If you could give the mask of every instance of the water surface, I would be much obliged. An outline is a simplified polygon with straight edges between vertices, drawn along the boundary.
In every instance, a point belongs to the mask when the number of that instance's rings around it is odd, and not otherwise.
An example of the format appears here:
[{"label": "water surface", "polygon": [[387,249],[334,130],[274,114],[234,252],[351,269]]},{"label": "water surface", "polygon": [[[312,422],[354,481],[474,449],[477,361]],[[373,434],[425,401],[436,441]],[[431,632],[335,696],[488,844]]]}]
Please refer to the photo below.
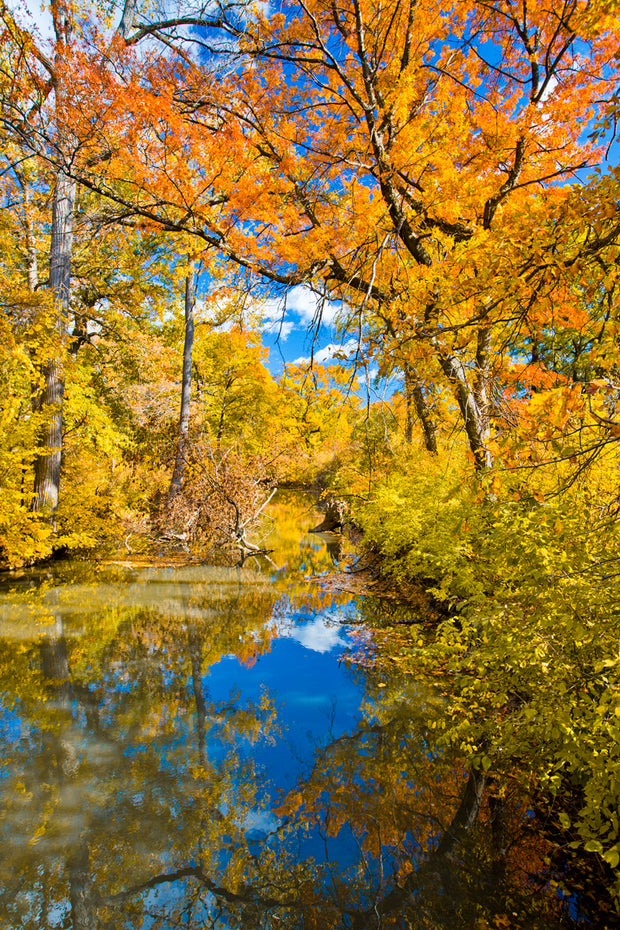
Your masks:
[{"label": "water surface", "polygon": [[545,844],[527,829],[528,811],[516,802],[505,815],[500,833],[487,806],[473,829],[448,849],[445,842],[466,795],[467,775],[461,762],[438,748],[435,739],[445,700],[436,685],[353,661],[365,648],[361,599],[325,593],[313,578],[330,570],[340,554],[335,538],[305,533],[319,519],[308,497],[282,497],[272,505],[274,553],[237,567],[133,564],[129,552],[105,563],[65,563],[8,577],[0,591],[0,832],[0,927],[36,930],[263,928],[360,928],[559,927],[570,923],[544,873]]}]

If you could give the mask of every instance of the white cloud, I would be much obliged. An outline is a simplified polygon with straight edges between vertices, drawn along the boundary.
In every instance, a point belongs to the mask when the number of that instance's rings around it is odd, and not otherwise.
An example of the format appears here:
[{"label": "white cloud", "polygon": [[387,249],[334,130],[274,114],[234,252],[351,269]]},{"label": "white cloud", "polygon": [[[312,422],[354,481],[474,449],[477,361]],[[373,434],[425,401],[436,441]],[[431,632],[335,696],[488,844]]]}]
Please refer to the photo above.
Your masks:
[{"label": "white cloud", "polygon": [[555,90],[559,83],[558,78],[553,74],[549,79],[544,91],[540,99],[540,103],[544,103],[548,100]]},{"label": "white cloud", "polygon": [[282,340],[286,339],[293,329],[304,329],[317,322],[320,314],[321,323],[328,326],[334,323],[340,311],[339,304],[321,297],[307,286],[300,285],[290,290],[283,298],[267,298],[253,303],[247,312],[259,318],[266,332],[279,333]]},{"label": "white cloud", "polygon": [[[358,348],[358,342],[354,339],[349,339],[346,343],[336,344],[331,343],[313,354],[312,361],[317,364],[332,360],[337,356],[345,355],[349,358],[357,352]],[[307,365],[311,361],[310,357],[304,357],[302,356],[294,360],[292,364],[301,365]]]},{"label": "white cloud", "polygon": [[346,640],[342,638],[342,623],[345,619],[341,611],[335,611],[328,616],[318,617],[308,622],[302,622],[296,621],[291,617],[280,618],[276,623],[277,637],[284,639],[292,639],[307,649],[321,653],[329,652],[337,648],[342,648],[347,646]]},{"label": "white cloud", "polygon": [[256,838],[264,838],[267,834],[272,833],[278,828],[280,821],[271,811],[266,811],[259,808],[254,808],[242,813],[241,825],[245,832],[251,834]]},{"label": "white cloud", "polygon": [[286,341],[291,332],[296,328],[293,321],[286,321],[276,320],[270,321],[266,320],[262,328],[264,332],[279,336],[282,341]]},{"label": "white cloud", "polygon": [[13,0],[12,6],[13,12],[19,15],[20,22],[27,28],[33,31],[39,38],[48,42],[52,42],[54,35],[53,20],[48,6],[34,0],[21,0],[21,2],[17,2]]},{"label": "white cloud", "polygon": [[318,617],[312,621],[304,623],[286,623],[277,631],[280,636],[292,639],[301,644],[304,648],[321,653],[329,652],[337,648],[342,648],[346,646],[346,642],[341,636],[341,628],[339,623],[330,618]]},{"label": "white cloud", "polygon": [[308,287],[300,284],[287,294],[285,302],[287,311],[294,313],[299,317],[302,323],[311,324],[317,317],[320,309],[321,321],[324,325],[330,325],[335,321],[340,308],[337,304],[324,298],[317,294]]},{"label": "white cloud", "polygon": [[[283,297],[272,297],[257,299],[240,295],[240,301],[236,310],[231,310],[232,304],[224,302],[215,295],[208,295],[196,301],[196,315],[206,321],[213,323],[219,319],[225,321],[229,313],[233,319],[242,316],[248,326],[255,327],[268,334],[278,336],[284,342],[294,330],[305,330],[318,320],[319,313],[322,325],[328,326],[334,323],[341,311],[340,304],[323,298],[304,285],[293,288]],[[219,328],[224,330],[231,325],[223,321]]]},{"label": "white cloud", "polygon": [[[148,8],[148,15],[140,15],[140,8],[136,17],[134,28],[146,21],[158,21],[178,18],[182,16],[200,16],[207,18],[217,15],[219,8],[216,0],[206,4],[197,0],[159,0]],[[47,45],[54,43],[54,26],[48,3],[37,0],[12,0],[13,11],[20,14],[24,26],[33,32],[38,39]],[[109,42],[120,24],[123,13],[124,0],[116,0],[113,19],[110,26],[104,25],[99,8],[93,3],[83,8],[86,15],[97,24],[103,35]],[[167,32],[169,38],[174,37],[174,45],[183,49],[184,53],[199,59],[201,52],[195,45],[198,30],[193,26],[181,26]],[[146,36],[135,47],[136,53],[141,60],[153,55],[159,57],[170,57],[175,55],[169,47],[154,37]],[[215,34],[210,37],[213,44],[217,44],[221,52],[236,51],[238,45],[224,35]]]},{"label": "white cloud", "polygon": [[284,302],[277,299],[269,298],[261,301],[257,301],[250,313],[257,318],[258,324],[264,332],[279,336],[282,341],[286,341],[291,332],[296,328],[296,324],[294,320],[285,318],[284,306]]},{"label": "white cloud", "polygon": [[316,620],[293,629],[290,636],[307,649],[321,653],[329,652],[338,647],[344,647],[347,643],[341,638],[339,629],[321,618],[317,618]]}]

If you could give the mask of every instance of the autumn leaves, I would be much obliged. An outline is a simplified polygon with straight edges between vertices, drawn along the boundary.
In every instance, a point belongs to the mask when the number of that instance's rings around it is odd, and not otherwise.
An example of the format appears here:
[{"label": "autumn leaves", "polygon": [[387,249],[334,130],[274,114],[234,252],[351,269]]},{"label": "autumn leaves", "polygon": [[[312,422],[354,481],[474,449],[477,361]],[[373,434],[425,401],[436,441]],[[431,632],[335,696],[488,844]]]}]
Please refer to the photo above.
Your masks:
[{"label": "autumn leaves", "polygon": [[[207,255],[220,278],[241,269],[251,284],[285,287],[307,281],[343,304],[342,328],[355,333],[366,364],[404,378],[409,436],[415,419],[427,450],[441,453],[456,429],[477,470],[518,463],[525,443],[539,444],[539,460],[558,458],[534,428],[539,408],[560,428],[563,454],[580,456],[616,413],[598,406],[603,396],[612,404],[616,353],[616,176],[586,177],[605,155],[606,126],[611,132],[617,71],[614,27],[601,25],[576,2],[547,5],[462,2],[446,5],[355,0],[338,5],[306,1],[267,11],[226,10],[211,18],[190,11],[174,20],[154,22],[135,4],[127,4],[121,26],[113,37],[103,17],[87,22],[68,4],[52,4],[56,35],[49,49],[3,9],[4,40],[3,126],[14,153],[43,166],[57,202],[50,219],[49,287],[63,311],[59,326],[71,333],[71,225],[74,208],[61,191],[76,189],[95,203],[101,224],[140,236],[183,237],[183,250]],[[51,422],[60,416],[62,391],[50,375],[43,401]],[[41,435],[39,460],[49,462],[61,444],[57,422],[54,437]],[[38,480],[36,495],[54,510],[60,473],[55,464],[49,494]],[[594,377],[608,386],[593,403],[574,400]]]}]

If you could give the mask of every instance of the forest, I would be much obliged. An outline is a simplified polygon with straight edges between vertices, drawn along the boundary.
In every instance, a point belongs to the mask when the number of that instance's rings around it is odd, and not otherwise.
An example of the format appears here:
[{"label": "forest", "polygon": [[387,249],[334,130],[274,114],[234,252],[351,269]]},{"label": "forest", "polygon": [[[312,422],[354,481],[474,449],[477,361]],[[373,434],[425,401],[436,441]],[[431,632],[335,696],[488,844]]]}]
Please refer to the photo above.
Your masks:
[{"label": "forest", "polygon": [[[196,563],[233,544],[248,554],[269,543],[251,533],[274,487],[317,487],[346,509],[366,551],[400,597],[424,596],[429,619],[386,636],[377,661],[415,675],[440,668],[450,681],[449,711],[435,722],[441,744],[464,753],[475,790],[516,780],[545,799],[561,850],[588,858],[620,909],[620,144],[620,6],[613,0],[211,0],[176,4],[52,1],[41,10],[0,0],[0,192],[0,564],[6,572],[57,556],[119,545],[142,554],[164,544]],[[277,338],[267,350],[265,327],[286,327],[287,295],[300,286],[314,298],[308,359],[277,363]],[[331,358],[319,353],[328,320],[338,342]]]}]

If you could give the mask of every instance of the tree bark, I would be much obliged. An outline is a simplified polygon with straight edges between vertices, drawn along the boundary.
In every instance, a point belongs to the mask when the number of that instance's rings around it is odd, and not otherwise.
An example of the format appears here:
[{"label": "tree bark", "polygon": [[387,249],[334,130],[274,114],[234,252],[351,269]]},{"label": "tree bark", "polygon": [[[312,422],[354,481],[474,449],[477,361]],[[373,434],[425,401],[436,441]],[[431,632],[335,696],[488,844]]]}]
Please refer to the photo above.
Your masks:
[{"label": "tree bark", "polygon": [[[62,462],[63,401],[65,384],[62,360],[58,357],[49,360],[41,367],[44,385],[35,407],[46,414],[46,422],[39,437],[40,452],[35,462],[34,494],[31,509],[35,512],[45,512],[53,520],[58,505]],[[66,335],[69,305],[74,215],[77,183],[58,166],[54,186],[49,267],[49,286],[58,308],[57,329],[61,338]],[[61,104],[64,94],[62,82],[56,69],[70,45],[73,31],[72,9],[62,1],[52,5],[52,16],[56,41],[56,54],[53,66],[46,63],[56,95],[57,115],[61,113]],[[136,4],[135,0],[126,0],[123,17],[116,31],[123,37],[134,19]],[[71,140],[58,118],[56,149],[66,157]],[[29,264],[29,283],[36,271]]]},{"label": "tree bark", "polygon": [[188,257],[188,270],[185,281],[185,318],[181,404],[175,465],[168,495],[168,505],[170,505],[181,489],[185,470],[189,433],[190,406],[191,396],[191,372],[194,335],[194,315],[196,280],[196,272],[195,263]]},{"label": "tree bark", "polygon": [[490,439],[490,411],[491,407],[489,395],[491,368],[491,353],[492,331],[490,324],[479,328],[477,335],[476,373],[473,387],[476,404],[480,413],[481,431],[481,438],[486,448]]},{"label": "tree bark", "polygon": [[[39,438],[40,452],[35,463],[35,477],[32,510],[36,512],[45,512],[53,516],[58,506],[62,457],[63,400],[65,383],[63,365],[59,357],[47,360],[42,369],[44,384],[40,399],[39,409],[46,414],[46,420]],[[58,307],[57,326],[58,334],[62,337],[66,332],[69,302],[76,182],[58,170],[54,192],[50,254],[50,288]]]},{"label": "tree bark", "polygon": [[489,436],[488,417],[479,405],[474,388],[470,385],[465,367],[462,361],[456,354],[446,353],[439,349],[438,356],[441,368],[454,389],[463,420],[471,451],[478,471],[482,471],[492,467],[492,458],[487,445]]},{"label": "tree bark", "polygon": [[413,406],[422,427],[425,447],[430,453],[437,454],[436,427],[416,369],[410,363],[405,363],[404,368],[406,412],[405,439],[407,443],[411,443],[413,432]]}]

